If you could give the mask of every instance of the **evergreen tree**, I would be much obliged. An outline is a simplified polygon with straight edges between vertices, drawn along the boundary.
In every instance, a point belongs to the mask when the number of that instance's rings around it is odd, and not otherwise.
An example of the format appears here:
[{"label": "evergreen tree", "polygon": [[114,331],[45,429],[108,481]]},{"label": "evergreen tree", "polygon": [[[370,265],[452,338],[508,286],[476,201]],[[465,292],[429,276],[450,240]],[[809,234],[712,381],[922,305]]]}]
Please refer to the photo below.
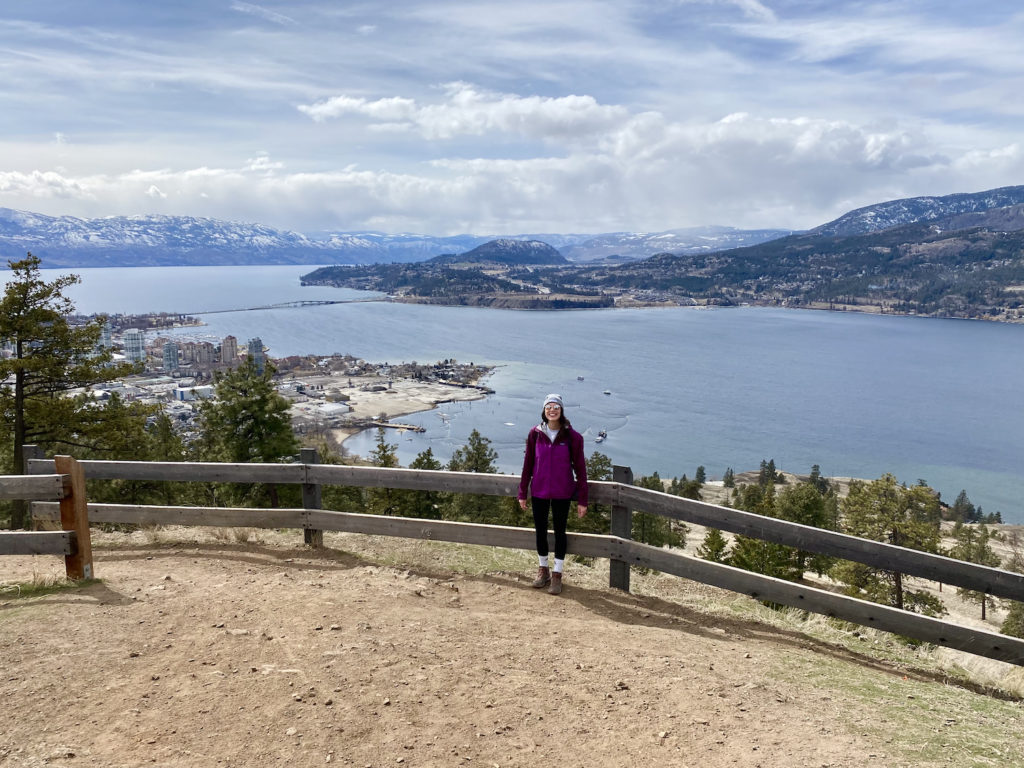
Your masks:
[{"label": "evergreen tree", "polygon": [[[436,491],[405,490],[398,491],[401,514],[405,516],[427,519],[441,519],[446,498],[444,492]],[[410,469],[439,471],[443,469],[442,463],[434,456],[432,449],[428,447],[416,456],[409,466]]]},{"label": "evergreen tree", "polygon": [[[366,490],[366,511],[371,514],[384,515],[399,515],[401,510],[402,491],[388,487],[373,487]],[[396,468],[400,466],[397,456],[397,445],[387,443],[384,427],[377,427],[375,448],[371,451],[369,459],[373,466],[385,468]]]},{"label": "evergreen tree", "polygon": [[[97,408],[89,390],[92,386],[126,375],[136,368],[131,365],[113,365],[111,351],[98,346],[104,317],[82,325],[73,325],[68,321],[75,307],[64,291],[81,280],[75,275],[60,276],[48,283],[40,276],[40,260],[29,253],[25,260],[7,262],[13,271],[0,302],[0,343],[9,344],[11,355],[0,359],[0,381],[7,381],[8,385],[0,388],[0,409],[10,451],[7,472],[20,475],[24,467],[23,445],[31,442],[50,450],[68,448],[94,449],[103,440],[112,439],[114,430],[125,427],[123,423],[114,423],[106,408]],[[11,528],[22,528],[25,523],[26,503],[14,502],[11,513]],[[130,409],[133,418],[141,412]],[[124,416],[126,411],[119,411],[116,416]]]},{"label": "evergreen tree", "polygon": [[[777,516],[783,520],[823,529],[832,529],[835,519],[835,510],[836,499],[834,494],[823,495],[811,481],[784,488],[778,495],[776,502]],[[821,575],[831,567],[833,560],[827,556],[795,549],[790,549],[792,570],[796,580],[801,580],[805,572],[810,569]]]},{"label": "evergreen tree", "polygon": [[698,484],[703,485],[706,481],[706,471],[704,466],[700,464],[697,468],[694,479]]},{"label": "evergreen tree", "polygon": [[[587,513],[582,519],[571,511],[569,516],[568,525],[569,530],[591,533],[606,534],[610,532],[610,521],[611,509],[606,505],[597,504],[590,502]],[[610,457],[595,450],[586,461],[587,467],[587,476],[589,481],[610,481],[613,477],[613,467]],[[525,524],[532,524],[532,516],[525,520]]]},{"label": "evergreen tree", "polygon": [[[1024,638],[1024,602],[1018,601],[1008,601],[1008,612],[1001,627],[1001,632],[1007,635]],[[1005,539],[1010,548],[1011,556],[1003,567],[1008,570],[1018,573],[1024,573],[1024,547],[1022,543],[1020,534],[1015,530],[1011,530],[1006,535]]]},{"label": "evergreen tree", "polygon": [[[849,494],[842,502],[842,515],[845,533],[864,538],[933,553],[938,551],[940,535],[940,506],[937,494],[925,484],[909,488],[899,484],[894,476],[887,474],[871,483],[860,481],[851,482]],[[909,590],[905,587],[902,573],[841,560],[833,569],[832,574],[846,585],[847,594],[903,609],[935,615],[944,613],[945,609],[937,598],[922,590]]]},{"label": "evergreen tree", "polygon": [[[791,547],[751,537],[737,536],[727,559],[728,564],[750,571],[784,579],[793,580],[796,576]],[[762,486],[743,486],[740,490],[738,507],[743,510],[768,517],[777,517],[776,498],[773,483]]]},{"label": "evergreen tree", "polygon": [[735,488],[735,473],[732,467],[727,467],[723,476],[723,486],[726,488]]},{"label": "evergreen tree", "polygon": [[725,538],[720,530],[712,528],[707,528],[702,544],[698,548],[696,554],[703,559],[719,563],[724,563],[728,561],[727,543]]},{"label": "evergreen tree", "polygon": [[962,489],[956,498],[950,510],[949,519],[955,521],[971,523],[980,521],[980,510],[976,510],[974,505],[969,499],[965,490]]},{"label": "evergreen tree", "polygon": [[[632,517],[632,537],[634,541],[659,547],[666,546],[682,548],[685,544],[686,526],[655,514],[636,511]],[[634,482],[636,486],[661,492],[665,492],[665,486],[658,473],[654,472],[651,476],[643,476]]]},{"label": "evergreen tree", "polygon": [[821,475],[820,465],[813,464],[808,481],[823,496],[827,495],[831,489],[831,485],[828,480]]},{"label": "evergreen tree", "polygon": [[[203,402],[200,407],[201,431],[196,449],[204,460],[238,463],[272,463],[290,459],[299,452],[299,444],[292,430],[289,413],[290,403],[273,386],[274,367],[268,362],[260,372],[252,361],[248,360],[243,364],[224,373],[216,372],[214,380],[214,399]],[[244,500],[278,506],[279,494],[276,484],[243,486]]]},{"label": "evergreen tree", "polygon": [[[503,505],[500,497],[486,495],[458,493],[453,495],[445,514],[445,519],[496,524],[504,524],[509,520],[510,511],[507,504]],[[494,464],[498,454],[491,446],[491,440],[482,436],[475,428],[469,436],[466,444],[455,451],[448,465],[448,471],[487,473],[497,473]]]},{"label": "evergreen tree", "polygon": [[[991,547],[990,540],[998,537],[983,522],[975,526],[957,521],[952,532],[956,542],[949,552],[949,556],[961,560],[991,567],[999,567],[1001,560]],[[963,599],[979,603],[981,607],[981,620],[986,620],[986,610],[989,603],[994,604],[994,598],[984,592],[961,587],[957,592]]]}]

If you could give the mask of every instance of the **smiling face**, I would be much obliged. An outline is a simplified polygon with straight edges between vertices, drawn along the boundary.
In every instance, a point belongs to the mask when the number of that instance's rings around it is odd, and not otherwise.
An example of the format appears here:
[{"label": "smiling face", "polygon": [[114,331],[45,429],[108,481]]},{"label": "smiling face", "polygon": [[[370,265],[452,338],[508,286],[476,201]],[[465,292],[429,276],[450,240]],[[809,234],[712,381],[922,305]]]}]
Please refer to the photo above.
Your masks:
[{"label": "smiling face", "polygon": [[561,406],[552,402],[544,405],[543,412],[543,416],[550,426],[555,423],[561,424],[562,410]]}]

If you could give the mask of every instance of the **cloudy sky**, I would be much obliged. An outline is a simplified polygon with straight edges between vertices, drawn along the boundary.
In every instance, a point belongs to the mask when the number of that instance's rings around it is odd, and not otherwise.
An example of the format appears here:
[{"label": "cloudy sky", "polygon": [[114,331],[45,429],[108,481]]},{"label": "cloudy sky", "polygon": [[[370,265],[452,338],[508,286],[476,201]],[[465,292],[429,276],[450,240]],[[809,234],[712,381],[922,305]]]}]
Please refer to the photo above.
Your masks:
[{"label": "cloudy sky", "polygon": [[192,0],[146,3],[135,0],[4,0],[0,5],[0,207],[86,217],[164,212],[256,222],[302,231],[370,229],[431,234],[650,231],[711,224],[745,227],[811,228],[858,206],[900,197],[968,192],[1024,183],[1024,8],[1001,0],[896,0],[836,2],[829,0],[392,0],[388,2]]}]

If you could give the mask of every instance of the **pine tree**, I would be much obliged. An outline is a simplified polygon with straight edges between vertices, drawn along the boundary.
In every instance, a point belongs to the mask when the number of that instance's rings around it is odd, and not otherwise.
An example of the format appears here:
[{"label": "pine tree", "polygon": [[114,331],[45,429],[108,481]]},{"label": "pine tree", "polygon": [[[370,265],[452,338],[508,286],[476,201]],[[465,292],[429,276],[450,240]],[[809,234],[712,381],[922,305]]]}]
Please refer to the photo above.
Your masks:
[{"label": "pine tree", "polygon": [[[569,530],[592,533],[605,534],[610,533],[610,507],[590,502],[587,513],[582,519],[571,511],[569,516],[568,525]],[[587,467],[587,476],[589,481],[610,481],[613,476],[613,467],[610,457],[595,450],[586,461]],[[532,522],[532,516],[524,522],[528,524]]]},{"label": "pine tree", "polygon": [[[730,551],[727,561],[730,565],[757,573],[790,580],[794,579],[795,575],[791,547],[751,537],[737,536]],[[738,495],[739,501],[738,508],[768,517],[777,517],[776,498],[773,483],[762,486],[742,486]]]},{"label": "pine tree", "polygon": [[[28,253],[26,260],[8,262],[12,272],[0,303],[0,342],[10,345],[11,357],[0,358],[0,380],[9,384],[0,388],[0,401],[7,440],[11,448],[8,472],[20,474],[24,466],[23,445],[33,442],[47,449],[64,448],[94,449],[102,440],[115,438],[114,431],[124,424],[113,424],[112,416],[141,415],[137,407],[114,414],[104,408],[97,408],[88,390],[94,385],[121,377],[136,369],[133,365],[113,365],[111,351],[100,347],[99,342],[104,317],[78,326],[68,322],[75,306],[63,291],[81,281],[77,275],[60,276],[48,283],[40,276],[40,260]],[[12,507],[11,526],[20,529],[25,523],[26,504],[17,501]]]},{"label": "pine tree", "polygon": [[[496,524],[508,523],[510,512],[508,505],[503,505],[499,497],[480,494],[470,494],[460,493],[453,496],[444,515],[445,519]],[[480,434],[475,428],[469,436],[466,444],[455,451],[448,465],[448,471],[487,473],[497,473],[494,464],[498,454],[491,446],[491,441]]]},{"label": "pine tree", "polygon": [[[397,492],[399,496],[399,507],[403,516],[427,519],[441,519],[445,499],[445,493],[438,491],[405,490]],[[429,446],[416,457],[409,465],[410,469],[438,471],[444,469],[442,464],[434,455]]]},{"label": "pine tree", "polygon": [[[659,547],[666,546],[681,548],[685,546],[685,538],[687,527],[680,523],[674,523],[666,518],[659,515],[636,511],[632,517],[632,537],[634,541]],[[644,476],[635,481],[634,485],[656,491],[664,492],[665,486],[658,473],[654,472],[651,476]]]},{"label": "pine tree", "polygon": [[[402,495],[401,491],[388,487],[375,487],[367,489],[367,512],[371,514],[384,515],[395,515],[400,514]],[[369,458],[373,466],[384,468],[396,468],[400,466],[397,456],[397,445],[387,443],[384,427],[377,427],[376,442]]]},{"label": "pine tree", "polygon": [[[853,481],[848,495],[842,502],[843,532],[860,537],[933,553],[938,551],[940,532],[940,508],[938,496],[929,486],[919,484],[910,488],[899,484],[894,476],[887,474],[873,482]],[[902,573],[842,560],[831,570],[834,576],[847,585],[847,594],[899,608],[938,616],[946,611],[940,600],[923,590],[909,590],[905,587]]]},{"label": "pine tree", "polygon": [[[976,526],[958,521],[954,526],[953,533],[956,543],[949,552],[949,556],[961,560],[991,567],[999,567],[1001,560],[991,547],[990,540],[996,537],[983,522]],[[984,592],[960,587],[957,592],[963,599],[978,602],[981,607],[981,620],[986,620],[987,605],[994,602],[994,598]]]},{"label": "pine tree", "polygon": [[[196,447],[203,460],[239,463],[273,463],[293,458],[299,451],[299,444],[291,428],[290,403],[273,386],[274,367],[268,362],[260,372],[251,359],[236,368],[214,375],[214,399],[203,402],[200,407],[201,434]],[[272,506],[279,506],[279,492],[275,484],[243,486],[243,502],[268,503]],[[293,487],[289,496],[298,493]]]},{"label": "pine tree", "polygon": [[[778,495],[775,507],[780,519],[818,528],[827,529],[832,528],[835,520],[834,510],[836,501],[834,494],[823,495],[811,481],[784,488]],[[795,579],[800,581],[807,570],[813,570],[820,575],[824,573],[831,567],[833,560],[827,556],[790,548],[792,571]]]},{"label": "pine tree", "polygon": [[696,552],[697,556],[703,559],[719,563],[728,562],[727,542],[724,536],[720,530],[712,528],[707,528],[702,544],[698,548]]}]

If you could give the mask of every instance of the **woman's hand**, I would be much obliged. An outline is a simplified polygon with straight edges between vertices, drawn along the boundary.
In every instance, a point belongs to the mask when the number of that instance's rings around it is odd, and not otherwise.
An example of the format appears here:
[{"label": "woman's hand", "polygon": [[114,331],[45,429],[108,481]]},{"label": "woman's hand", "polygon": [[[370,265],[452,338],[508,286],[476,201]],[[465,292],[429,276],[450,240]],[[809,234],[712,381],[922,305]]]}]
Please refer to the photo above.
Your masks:
[{"label": "woman's hand", "polygon": [[588,506],[585,504],[578,504],[578,517],[581,518],[585,516],[587,512]]},{"label": "woman's hand", "polygon": [[522,510],[526,510],[527,506],[527,502],[526,499],[519,499],[518,501],[520,506]]}]

